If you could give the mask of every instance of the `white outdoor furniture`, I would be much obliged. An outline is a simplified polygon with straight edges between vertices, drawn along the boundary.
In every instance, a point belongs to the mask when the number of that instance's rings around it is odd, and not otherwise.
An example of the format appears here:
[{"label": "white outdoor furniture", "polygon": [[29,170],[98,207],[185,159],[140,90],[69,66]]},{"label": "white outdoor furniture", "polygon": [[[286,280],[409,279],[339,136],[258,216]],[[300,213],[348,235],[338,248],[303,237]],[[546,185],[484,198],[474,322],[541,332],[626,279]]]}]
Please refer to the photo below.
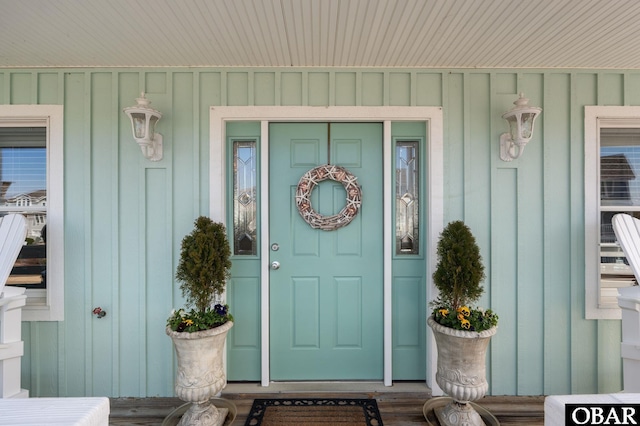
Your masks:
[{"label": "white outdoor furniture", "polygon": [[24,352],[23,343],[21,339],[21,318],[22,308],[26,303],[25,288],[17,287],[5,287],[7,279],[24,243],[27,230],[26,219],[21,214],[10,214],[0,218],[0,398],[23,398],[28,397],[28,391],[20,388],[21,358]]},{"label": "white outdoor furniture", "polygon": [[[610,394],[566,395],[552,395],[545,398],[544,406],[545,426],[565,426],[565,414],[566,404],[623,404],[636,405],[640,404],[640,360],[640,287],[636,286],[619,289],[618,303],[622,311],[622,332],[621,355],[623,359],[624,392]],[[624,253],[635,276],[637,283],[640,276],[640,221],[627,214],[617,214],[611,219],[616,238]]]},{"label": "white outdoor furniture", "polygon": [[82,398],[39,398],[17,399],[0,399],[0,425],[6,425],[23,426],[27,425],[38,426],[50,425],[81,426],[108,426],[110,409],[109,399],[105,397],[84,397]]},{"label": "white outdoor furniture", "polygon": [[36,426],[51,425],[108,426],[110,408],[109,399],[105,397],[71,398],[28,398],[28,391],[20,388],[21,360],[24,350],[21,338],[21,310],[26,302],[25,288],[6,286],[7,279],[24,244],[27,231],[26,219],[21,215],[11,214],[0,218],[0,421],[0,425],[31,425]]},{"label": "white outdoor furniture", "polygon": [[614,393],[615,394],[562,395],[546,396],[544,404],[544,426],[565,426],[565,404],[640,404],[640,393]]},{"label": "white outdoor furniture", "polygon": [[17,214],[10,214],[0,218],[0,294],[2,293],[8,278],[23,245],[24,245],[27,232],[26,220],[24,216]]},{"label": "white outdoor furniture", "polygon": [[[638,285],[619,289],[618,304],[621,308],[622,318],[622,331],[621,354],[623,362],[623,388],[625,392],[640,392],[640,289]],[[622,249],[635,276],[637,282],[639,282],[640,272],[640,220],[626,214],[622,213],[616,215],[611,219],[616,238]]]},{"label": "white outdoor furniture", "polygon": [[616,238],[622,249],[636,278],[636,282],[640,276],[640,220],[636,219],[628,214],[620,213],[613,216],[612,221],[613,228]]}]

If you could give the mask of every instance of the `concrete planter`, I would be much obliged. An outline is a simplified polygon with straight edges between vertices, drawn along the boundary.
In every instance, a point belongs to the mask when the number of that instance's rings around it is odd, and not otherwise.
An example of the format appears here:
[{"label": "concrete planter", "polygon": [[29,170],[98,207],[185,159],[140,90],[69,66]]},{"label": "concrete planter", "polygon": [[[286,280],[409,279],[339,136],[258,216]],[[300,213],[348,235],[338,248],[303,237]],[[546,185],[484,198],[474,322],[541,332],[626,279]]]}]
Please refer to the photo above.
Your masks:
[{"label": "concrete planter", "polygon": [[486,380],[486,352],[490,339],[497,331],[497,327],[480,332],[456,330],[439,324],[430,316],[427,323],[433,330],[437,346],[438,357],[437,364],[436,381],[443,391],[453,399],[451,403],[435,411],[439,421],[442,425],[451,426],[459,426],[484,425],[483,420],[470,403],[484,397],[488,389],[488,384]]},{"label": "concrete planter", "polygon": [[178,362],[175,390],[176,396],[184,401],[193,403],[181,419],[178,425],[220,425],[224,423],[225,417],[209,400],[216,395],[226,386],[226,373],[223,363],[223,350],[227,334],[234,322],[228,322],[221,326],[207,330],[192,333],[184,332],[176,332],[167,327],[166,332],[173,340]]}]

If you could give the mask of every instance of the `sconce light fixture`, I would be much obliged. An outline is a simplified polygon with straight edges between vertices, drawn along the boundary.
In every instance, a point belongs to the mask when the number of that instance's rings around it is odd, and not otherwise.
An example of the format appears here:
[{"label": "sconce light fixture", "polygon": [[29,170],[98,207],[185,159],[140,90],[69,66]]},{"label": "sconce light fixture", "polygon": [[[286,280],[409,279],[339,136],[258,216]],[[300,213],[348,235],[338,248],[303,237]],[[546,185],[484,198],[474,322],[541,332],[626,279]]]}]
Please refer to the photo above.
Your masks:
[{"label": "sconce light fixture", "polygon": [[151,161],[160,161],[163,157],[163,139],[161,134],[155,132],[155,127],[157,123],[162,116],[162,113],[150,107],[150,102],[146,97],[143,91],[140,98],[136,98],[137,105],[122,109],[130,118],[132,126],[134,138],[139,145],[145,158]]},{"label": "sconce light fixture", "polygon": [[528,98],[525,98],[523,93],[520,93],[519,98],[514,103],[515,106],[501,116],[509,123],[510,133],[503,133],[500,138],[500,158],[504,161],[509,162],[520,157],[524,150],[525,146],[533,136],[534,122],[538,115],[542,112],[541,108],[528,106]]}]

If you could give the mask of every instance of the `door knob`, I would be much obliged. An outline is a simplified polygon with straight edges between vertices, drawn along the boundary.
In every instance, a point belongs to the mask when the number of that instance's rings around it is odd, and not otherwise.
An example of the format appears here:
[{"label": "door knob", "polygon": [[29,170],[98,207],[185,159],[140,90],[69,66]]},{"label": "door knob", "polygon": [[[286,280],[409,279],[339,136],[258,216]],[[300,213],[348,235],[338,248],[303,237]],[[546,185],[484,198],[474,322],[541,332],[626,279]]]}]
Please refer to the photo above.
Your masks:
[{"label": "door knob", "polygon": [[271,264],[271,268],[272,270],[276,270],[280,268],[280,263],[277,261],[273,261]]}]

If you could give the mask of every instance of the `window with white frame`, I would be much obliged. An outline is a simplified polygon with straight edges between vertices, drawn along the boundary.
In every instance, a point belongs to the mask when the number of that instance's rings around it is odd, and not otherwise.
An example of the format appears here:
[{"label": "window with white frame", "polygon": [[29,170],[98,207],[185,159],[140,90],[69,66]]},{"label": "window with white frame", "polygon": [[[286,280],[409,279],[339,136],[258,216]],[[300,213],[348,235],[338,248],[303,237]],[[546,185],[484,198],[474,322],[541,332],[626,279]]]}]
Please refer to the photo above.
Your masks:
[{"label": "window with white frame", "polygon": [[63,107],[56,105],[0,105],[0,217],[12,213],[23,214],[27,220],[27,238],[5,285],[26,287],[27,302],[21,317],[26,321],[58,321],[64,318],[64,269],[63,214]]},{"label": "window with white frame", "polygon": [[636,284],[636,280],[620,247],[617,242],[612,228],[611,219],[617,213],[625,213],[640,218],[640,107],[594,107],[585,107],[585,285],[586,318],[599,319],[616,319],[621,317],[617,301],[618,289]]}]

